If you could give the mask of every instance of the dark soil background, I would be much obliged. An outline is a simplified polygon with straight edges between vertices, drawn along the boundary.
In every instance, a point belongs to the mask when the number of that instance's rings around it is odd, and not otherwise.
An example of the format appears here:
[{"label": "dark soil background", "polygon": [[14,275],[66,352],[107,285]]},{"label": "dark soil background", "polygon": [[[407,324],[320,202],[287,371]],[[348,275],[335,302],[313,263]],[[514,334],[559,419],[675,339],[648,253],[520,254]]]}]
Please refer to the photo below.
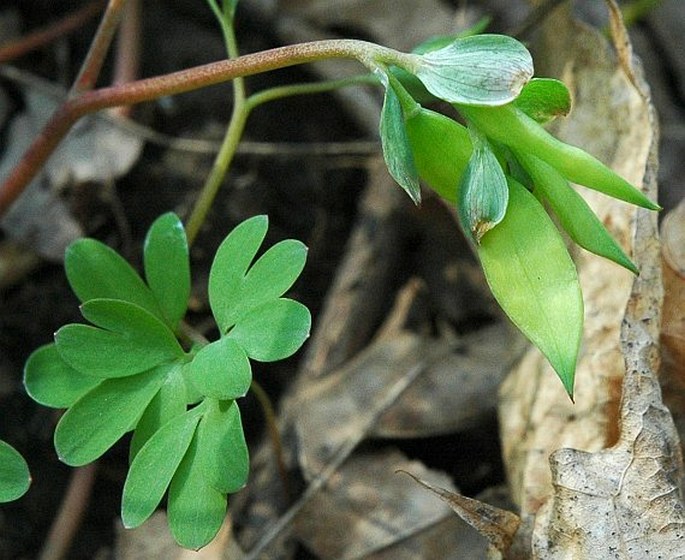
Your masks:
[{"label": "dark soil background", "polygon": [[[227,232],[241,220],[259,213],[269,214],[270,222],[268,244],[291,236],[310,246],[308,264],[291,295],[310,307],[315,325],[358,215],[359,202],[378,154],[374,126],[337,95],[322,94],[280,101],[258,109],[250,119],[245,139],[252,142],[238,155],[204,229],[192,251],[194,289],[190,321],[201,326],[209,316],[204,289],[212,254]],[[25,498],[0,506],[0,559],[37,558],[73,471],[58,461],[51,443],[57,413],[33,403],[24,393],[21,374],[26,357],[37,347],[51,341],[52,333],[64,323],[80,321],[77,301],[70,291],[60,264],[40,257],[25,267],[24,258],[33,249],[8,232],[0,241],[0,436],[21,451],[31,468],[33,483]],[[185,216],[211,166],[213,154],[175,150],[157,142],[147,142],[139,159],[125,176],[111,184],[72,184],[59,195],[85,234],[103,240],[139,264],[142,238],[156,216],[171,209]],[[662,124],[661,203],[668,210],[682,198],[685,157],[685,61],[682,32],[685,28],[685,4],[678,0],[664,0],[647,18],[636,23],[631,31],[652,88]],[[216,24],[202,0],[144,1],[141,76],[157,75],[223,58],[223,44]],[[421,459],[429,466],[449,472],[465,494],[474,495],[503,481],[495,417],[493,413],[474,430],[455,435],[406,440],[400,445],[407,456]],[[231,86],[223,85],[134,108],[132,118],[150,128],[170,136],[217,142],[231,112]],[[127,447],[124,441],[100,461],[89,506],[67,558],[112,558],[122,485],[126,474]],[[73,79],[95,29],[95,19],[77,33],[15,61],[16,68],[67,87]],[[389,309],[395,289],[413,274],[425,277],[426,261],[416,257],[427,252],[425,228],[440,223],[440,209],[415,210],[407,199],[399,203],[404,221],[399,239],[404,257],[385,293],[376,296]],[[242,0],[238,12],[239,38],[243,53],[263,49],[288,41],[273,2]],[[83,3],[73,1],[0,1],[0,34],[17,35],[44,26]],[[500,0],[461,2],[443,2],[452,9],[468,7],[471,19],[480,14],[492,15],[492,32],[521,29],[530,11],[525,3]],[[300,355],[284,362],[259,368],[258,378],[276,401],[296,374]],[[248,79],[248,87],[254,91],[270,85],[318,79],[313,69],[303,66]],[[491,303],[486,299],[452,321],[455,328],[466,333],[491,320]],[[261,412],[249,395],[242,407],[250,445],[255,447],[263,436]],[[8,97],[4,126],[26,107],[21,88],[4,78],[0,85]],[[322,35],[365,36],[368,31],[347,23],[319,30]],[[601,22],[605,15],[600,1],[576,3],[587,19]],[[470,258],[455,233],[454,251],[464,260]],[[0,150],[9,143],[7,128],[0,132]],[[428,301],[426,314],[434,318],[436,302]],[[112,63],[108,63],[100,82],[108,83]],[[296,557],[314,557],[303,551]]]}]

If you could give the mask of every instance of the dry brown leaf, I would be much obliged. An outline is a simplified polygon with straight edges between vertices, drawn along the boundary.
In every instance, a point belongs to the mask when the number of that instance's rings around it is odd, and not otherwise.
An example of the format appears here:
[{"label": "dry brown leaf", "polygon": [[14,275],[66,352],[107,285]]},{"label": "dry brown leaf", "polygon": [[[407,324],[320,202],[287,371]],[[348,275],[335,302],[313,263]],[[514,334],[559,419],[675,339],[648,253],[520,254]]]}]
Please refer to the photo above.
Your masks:
[{"label": "dry brown leaf", "polygon": [[[452,487],[447,475],[432,472],[416,461],[409,461],[397,450],[361,453],[350,458],[308,504],[297,518],[296,531],[298,537],[318,558],[340,560],[358,558],[371,558],[373,554],[397,543],[414,539],[424,531],[450,516],[450,510],[416,485],[407,483],[407,479],[396,474],[397,469],[410,470],[436,484]],[[449,558],[452,552],[446,551],[439,558]],[[417,543],[413,542],[404,546],[416,547]]]},{"label": "dry brown leaf", "polygon": [[417,482],[436,495],[452,509],[459,517],[467,522],[489,541],[490,545],[502,555],[506,554],[511,546],[520,523],[520,518],[514,513],[459,494],[447,489],[433,485],[414,474],[404,471]]}]

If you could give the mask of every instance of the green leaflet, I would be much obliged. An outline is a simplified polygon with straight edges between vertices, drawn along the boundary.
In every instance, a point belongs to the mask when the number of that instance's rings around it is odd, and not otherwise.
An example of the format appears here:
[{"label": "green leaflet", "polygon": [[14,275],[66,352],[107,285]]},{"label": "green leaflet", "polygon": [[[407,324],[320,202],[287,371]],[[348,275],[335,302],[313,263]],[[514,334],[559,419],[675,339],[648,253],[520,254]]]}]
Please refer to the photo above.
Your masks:
[{"label": "green leaflet", "polygon": [[250,388],[252,377],[251,368],[245,351],[233,338],[227,337],[222,338],[200,349],[191,362],[187,363],[185,374],[202,396],[225,400],[234,399],[244,396]]},{"label": "green leaflet", "polygon": [[160,320],[141,307],[125,301],[106,299],[94,299],[83,304],[81,310],[84,317],[94,323],[97,327],[79,324],[70,324],[59,329],[55,335],[55,343],[61,357],[69,365],[82,373],[97,377],[106,378],[130,376],[147,370],[161,363],[179,358],[183,355],[183,351],[173,334]]},{"label": "green leaflet", "polygon": [[303,270],[306,261],[307,249],[305,245],[295,240],[289,239],[277,243],[265,252],[246,272],[235,291],[235,295],[231,296],[231,304],[226,310],[226,315],[224,319],[227,324],[234,324],[239,321],[241,317],[251,310],[271,300],[278,298],[290,289]]},{"label": "green leaflet", "polygon": [[199,463],[203,470],[206,483],[223,493],[232,493],[241,489],[246,483],[249,472],[249,454],[243,431],[239,409],[236,401],[208,401],[208,406],[196,434],[199,448],[203,451],[199,456]]},{"label": "green leaflet", "polygon": [[62,416],[55,430],[54,439],[56,451],[63,462],[72,466],[80,466],[96,460],[127,432],[131,430],[137,420],[160,388],[171,366],[161,366],[148,372],[130,377],[107,379],[101,383],[80,399]]},{"label": "green leaflet", "polygon": [[175,330],[186,312],[190,291],[190,276],[188,244],[184,228],[179,218],[174,213],[168,213],[159,217],[152,225],[147,234],[144,246],[144,265],[146,280],[160,307],[171,330]]},{"label": "green leaflet", "polygon": [[510,199],[509,208],[502,223],[483,236],[477,249],[485,275],[492,292],[502,308],[512,321],[544,354],[560,378],[568,394],[572,397],[575,370],[583,329],[583,301],[575,266],[568,253],[562,239],[551,220],[535,197],[516,181],[510,180]]},{"label": "green leaflet", "polygon": [[206,482],[204,464],[206,460],[205,449],[201,448],[196,437],[192,441],[171,482],[169,489],[167,512],[169,527],[174,538],[182,547],[197,550],[209,543],[219,530],[225,518],[227,506],[227,496]]},{"label": "green leaflet", "polygon": [[126,528],[134,528],[142,524],[157,508],[190,444],[201,416],[197,408],[170,420],[154,433],[136,455],[130,467],[124,487],[122,501],[122,522]]},{"label": "green leaflet", "polygon": [[415,204],[420,203],[421,197],[419,180],[404,122],[403,112],[399,97],[386,74],[381,74],[381,79],[385,87],[385,92],[380,121],[380,133],[383,155],[389,173],[395,180],[407,193]]},{"label": "green leaflet", "polygon": [[183,366],[179,367],[169,368],[163,384],[148,405],[136,425],[131,441],[128,460],[132,461],[140,449],[155,432],[172,419],[186,412],[187,404],[193,401],[188,399],[186,382],[183,375]]},{"label": "green leaflet", "polygon": [[521,43],[510,37],[501,35],[483,34],[458,39],[446,47],[421,55],[413,72],[433,95],[448,102],[468,105],[495,106],[506,104],[516,98],[525,84],[529,81],[533,74],[533,63],[530,53]]},{"label": "green leaflet", "polygon": [[25,365],[24,374],[24,383],[27,393],[37,402],[45,406],[56,408],[68,408],[102,381],[97,378],[83,374],[66,364],[58,352],[55,343],[41,346],[30,355]]},{"label": "green leaflet", "polygon": [[269,362],[283,359],[292,355],[302,345],[309,335],[311,324],[311,317],[308,309],[298,302],[285,298],[281,298],[267,303],[253,310],[242,318],[240,322],[229,332],[228,336],[240,344],[250,358],[258,361]]},{"label": "green leaflet", "polygon": [[621,200],[652,210],[661,208],[651,201],[641,192],[591,155],[576,147],[566,144],[555,138],[531,118],[517,108],[510,105],[490,108],[460,106],[457,108],[482,132],[491,139],[510,147],[518,152],[525,152],[533,154],[555,168],[567,179]]},{"label": "green leaflet", "polygon": [[560,116],[565,116],[571,111],[571,97],[568,89],[563,82],[555,79],[543,78],[534,78],[526,84],[517,98],[513,101],[513,105],[538,123],[544,124]]},{"label": "green leaflet", "polygon": [[28,466],[26,462],[21,455],[14,448],[4,441],[0,440],[0,503],[12,501],[22,496],[28,490],[31,481]]},{"label": "green leaflet", "polygon": [[419,175],[436,193],[449,202],[456,203],[457,199],[458,186],[472,153],[472,146],[470,136],[467,129],[452,119],[441,114],[421,107],[407,116],[405,124],[414,159]]},{"label": "green leaflet", "polygon": [[235,324],[234,310],[239,292],[245,275],[266,235],[268,224],[267,216],[256,216],[246,220],[234,228],[221,244],[216,253],[210,272],[208,289],[210,305],[215,319],[222,334]]},{"label": "green leaflet", "polygon": [[86,238],[73,242],[67,249],[65,253],[65,269],[68,280],[74,292],[82,303],[94,299],[118,299],[128,301],[138,305],[164,321],[164,316],[152,292],[128,262],[115,251],[106,245],[94,239]]},{"label": "green leaflet", "polygon": [[528,154],[517,154],[517,158],[522,164],[543,196],[554,212],[562,226],[576,244],[593,253],[613,261],[638,275],[637,268],[623,251],[582,197],[568,183],[555,169],[540,159]]},{"label": "green leaflet", "polygon": [[462,226],[469,237],[479,244],[482,236],[501,222],[506,212],[508,201],[508,187],[504,172],[494,153],[485,139],[479,137],[475,131],[472,135],[474,148],[461,181],[458,194],[458,203],[457,208]]}]

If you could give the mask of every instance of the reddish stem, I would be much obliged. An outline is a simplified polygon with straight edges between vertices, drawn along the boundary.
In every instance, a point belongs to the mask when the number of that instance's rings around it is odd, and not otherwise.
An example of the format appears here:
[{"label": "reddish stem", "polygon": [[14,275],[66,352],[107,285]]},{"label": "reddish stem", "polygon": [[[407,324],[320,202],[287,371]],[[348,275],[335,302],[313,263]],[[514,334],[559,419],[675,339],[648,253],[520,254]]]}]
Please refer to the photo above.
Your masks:
[{"label": "reddish stem", "polygon": [[4,44],[0,49],[0,64],[5,63],[20,57],[80,28],[88,20],[98,14],[101,10],[104,3],[103,0],[96,0],[87,4],[78,10],[68,15],[47,27],[33,32],[14,41]]},{"label": "reddish stem", "polygon": [[127,0],[109,0],[107,8],[93,40],[88,53],[81,67],[79,74],[74,83],[70,92],[70,96],[74,96],[93,88],[98,77],[104,60],[115,33],[120,20],[123,14]]},{"label": "reddish stem", "polygon": [[372,56],[394,62],[404,55],[395,51],[370,43],[354,40],[325,40],[286,46],[204,65],[164,75],[115,86],[88,91],[68,100],[57,110],[0,188],[0,217],[4,213],[41,169],[45,162],[76,121],[86,114],[106,108],[122,105],[131,105],[218,84],[236,78],[323,59],[338,58],[352,58],[370,64],[369,60]]}]

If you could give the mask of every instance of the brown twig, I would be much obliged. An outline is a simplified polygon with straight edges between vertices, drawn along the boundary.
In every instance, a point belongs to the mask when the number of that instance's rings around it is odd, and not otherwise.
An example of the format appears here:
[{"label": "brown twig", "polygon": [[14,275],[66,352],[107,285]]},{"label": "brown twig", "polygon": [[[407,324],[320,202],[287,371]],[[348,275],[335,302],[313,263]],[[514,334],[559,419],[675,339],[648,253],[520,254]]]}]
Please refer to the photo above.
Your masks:
[{"label": "brown twig", "polygon": [[105,1],[102,0],[94,0],[72,13],[42,29],[37,30],[15,40],[0,46],[0,64],[16,59],[32,51],[49,44],[56,39],[66,35],[82,27],[86,21],[99,14]]},{"label": "brown twig", "polygon": [[66,557],[75,534],[81,522],[85,510],[88,504],[92,489],[96,477],[97,461],[73,471],[71,479],[58,513],[54,520],[47,538],[40,553],[39,560],[60,560]]},{"label": "brown twig", "polygon": [[113,38],[125,8],[127,0],[109,0],[107,8],[78,75],[74,83],[70,92],[70,96],[76,96],[93,88],[101,70],[103,62]]},{"label": "brown twig", "polygon": [[[117,38],[116,51],[112,85],[118,85],[134,81],[138,76],[140,56],[141,20],[141,5],[140,0],[128,0]],[[111,110],[116,116],[129,117],[130,107],[119,107]]]}]

